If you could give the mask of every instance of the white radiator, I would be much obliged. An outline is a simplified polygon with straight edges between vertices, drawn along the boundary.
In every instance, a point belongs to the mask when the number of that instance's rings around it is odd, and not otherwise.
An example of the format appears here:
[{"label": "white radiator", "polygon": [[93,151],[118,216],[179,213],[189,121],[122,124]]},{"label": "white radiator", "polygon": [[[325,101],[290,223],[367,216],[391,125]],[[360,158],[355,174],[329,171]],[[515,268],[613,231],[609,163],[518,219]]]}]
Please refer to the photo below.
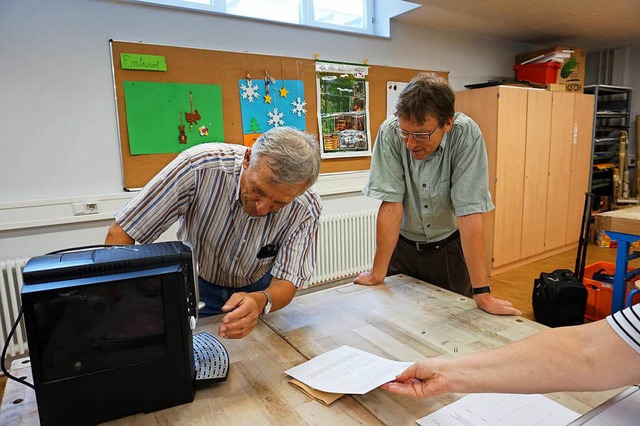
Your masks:
[{"label": "white radiator", "polygon": [[376,246],[376,227],[377,209],[320,217],[319,230],[317,263],[311,281],[310,285],[327,282],[356,275],[371,268]]},{"label": "white radiator", "polygon": [[[20,307],[20,294],[23,282],[22,277],[22,269],[28,259],[17,259],[0,262],[0,344],[0,348],[4,347],[8,335],[17,317]],[[17,355],[26,353],[28,349],[27,342],[26,331],[23,318],[16,329],[8,348],[7,353],[9,357],[13,357]]]}]

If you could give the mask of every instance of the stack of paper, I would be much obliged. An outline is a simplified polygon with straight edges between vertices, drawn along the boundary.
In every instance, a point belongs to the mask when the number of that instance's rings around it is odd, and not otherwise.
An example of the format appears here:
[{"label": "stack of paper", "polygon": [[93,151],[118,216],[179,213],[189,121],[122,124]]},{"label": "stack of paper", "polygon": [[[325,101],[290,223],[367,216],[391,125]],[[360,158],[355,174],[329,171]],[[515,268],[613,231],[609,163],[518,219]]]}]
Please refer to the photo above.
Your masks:
[{"label": "stack of paper", "polygon": [[285,373],[314,389],[325,392],[345,394],[364,394],[392,380],[413,363],[409,362],[400,362],[386,359],[346,345],[318,356],[296,367],[289,369]]}]

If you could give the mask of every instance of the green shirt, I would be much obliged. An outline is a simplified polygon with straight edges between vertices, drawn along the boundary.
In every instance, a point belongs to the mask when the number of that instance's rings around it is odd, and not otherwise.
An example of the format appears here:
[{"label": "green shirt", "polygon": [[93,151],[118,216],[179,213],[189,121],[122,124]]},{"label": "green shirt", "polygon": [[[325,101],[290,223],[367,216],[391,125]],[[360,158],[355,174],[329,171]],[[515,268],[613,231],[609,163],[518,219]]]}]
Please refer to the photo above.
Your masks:
[{"label": "green shirt", "polygon": [[365,195],[382,201],[403,203],[404,213],[401,229],[401,234],[414,241],[429,242],[442,240],[457,230],[456,216],[460,216],[491,211],[494,207],[488,187],[488,161],[483,136],[478,126],[472,119],[461,113],[456,113],[451,131],[445,134],[437,150],[423,161],[414,159],[396,131],[398,121],[396,117],[390,117],[380,126],[373,152],[369,180],[363,191]]}]

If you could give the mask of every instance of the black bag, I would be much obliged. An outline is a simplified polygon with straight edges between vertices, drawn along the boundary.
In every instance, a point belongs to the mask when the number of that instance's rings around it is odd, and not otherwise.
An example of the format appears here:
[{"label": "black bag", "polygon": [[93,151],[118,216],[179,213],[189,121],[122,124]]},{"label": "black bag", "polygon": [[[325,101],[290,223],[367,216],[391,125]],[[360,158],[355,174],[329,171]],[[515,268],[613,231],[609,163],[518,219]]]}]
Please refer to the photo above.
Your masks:
[{"label": "black bag", "polygon": [[574,273],[566,269],[559,269],[549,273],[541,273],[539,278],[535,279],[532,297],[532,304],[535,317],[538,322],[551,327],[566,326],[583,324],[588,292],[582,283],[584,277],[591,213],[594,198],[594,194],[586,192],[584,206]]},{"label": "black bag", "polygon": [[541,273],[539,278],[535,279],[532,297],[532,304],[536,321],[550,327],[566,326],[583,324],[588,293],[586,289],[571,270],[559,269],[549,273]]}]

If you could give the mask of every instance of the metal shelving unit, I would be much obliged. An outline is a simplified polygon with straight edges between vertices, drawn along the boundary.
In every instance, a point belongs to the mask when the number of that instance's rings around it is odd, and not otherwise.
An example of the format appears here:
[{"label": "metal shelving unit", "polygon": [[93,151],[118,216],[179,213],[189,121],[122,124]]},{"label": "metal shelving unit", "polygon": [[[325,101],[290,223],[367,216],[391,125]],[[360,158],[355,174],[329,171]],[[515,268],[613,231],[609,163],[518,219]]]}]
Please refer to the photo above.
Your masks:
[{"label": "metal shelving unit", "polygon": [[598,196],[614,197],[613,179],[614,169],[619,167],[620,141],[621,131],[625,130],[628,132],[630,124],[630,113],[632,88],[626,87],[606,85],[591,85],[585,87],[584,93],[595,95],[594,127],[593,132],[592,157],[592,169],[590,185],[591,191]]}]

